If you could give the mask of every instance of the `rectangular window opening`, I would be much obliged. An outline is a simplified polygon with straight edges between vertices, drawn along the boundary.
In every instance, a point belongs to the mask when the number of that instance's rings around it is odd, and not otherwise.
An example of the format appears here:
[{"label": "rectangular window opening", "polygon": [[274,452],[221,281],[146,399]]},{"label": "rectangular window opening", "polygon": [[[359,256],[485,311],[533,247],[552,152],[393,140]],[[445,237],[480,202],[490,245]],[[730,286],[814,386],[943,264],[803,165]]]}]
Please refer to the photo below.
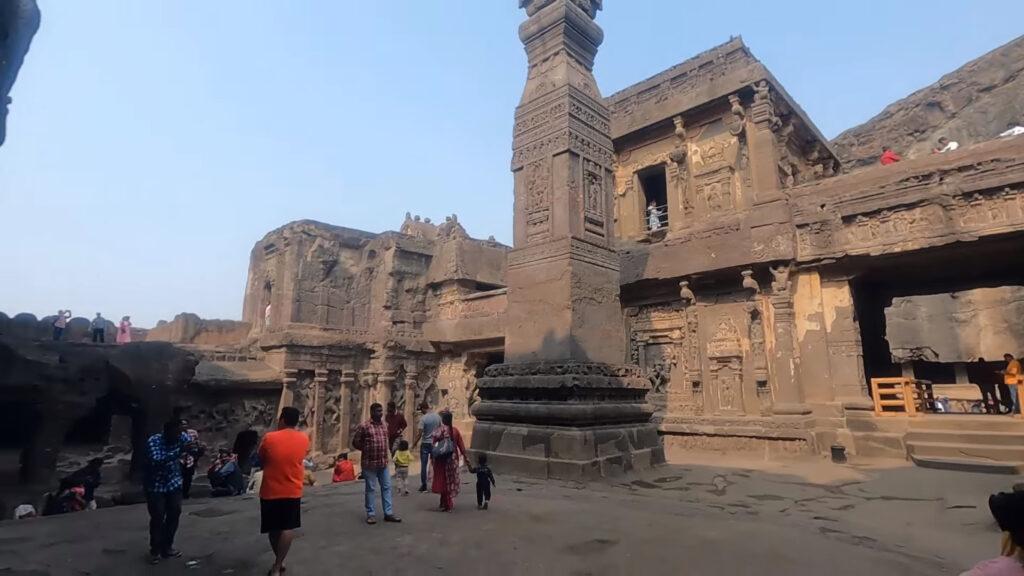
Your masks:
[{"label": "rectangular window opening", "polygon": [[644,199],[644,209],[646,227],[649,232],[656,232],[668,227],[667,178],[665,165],[659,165],[637,173]]}]

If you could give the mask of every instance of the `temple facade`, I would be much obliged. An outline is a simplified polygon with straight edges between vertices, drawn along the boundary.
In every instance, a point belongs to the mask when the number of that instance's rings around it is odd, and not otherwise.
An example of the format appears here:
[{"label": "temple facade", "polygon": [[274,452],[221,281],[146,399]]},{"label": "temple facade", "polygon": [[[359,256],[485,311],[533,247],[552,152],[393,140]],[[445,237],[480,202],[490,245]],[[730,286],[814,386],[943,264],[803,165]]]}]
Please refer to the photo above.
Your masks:
[{"label": "temple facade", "polygon": [[[839,442],[852,453],[902,455],[910,448],[898,419],[875,425],[870,378],[948,370],[949,382],[966,382],[957,366],[973,358],[943,358],[914,366],[889,350],[884,320],[892,299],[1020,284],[1020,273],[1002,265],[1024,229],[1024,141],[998,141],[947,154],[844,174],[837,156],[805,113],[738,37],[603,100],[609,112],[610,172],[579,165],[580,188],[610,186],[609,220],[589,232],[585,196],[579,223],[567,223],[566,233],[613,239],[619,272],[624,364],[639,366],[650,383],[655,422],[666,447],[820,453]],[[471,420],[477,380],[487,367],[506,360],[507,267],[523,264],[501,244],[468,238],[453,216],[440,226],[408,216],[400,231],[376,235],[307,222],[294,223],[270,234],[254,248],[244,310],[254,343],[283,377],[283,402],[301,405],[319,430],[318,443],[325,450],[346,444],[347,431],[366,413],[368,402],[395,400],[410,414],[421,397],[452,409],[462,421]],[[535,186],[535,169],[522,159],[533,151],[527,136],[537,114],[517,120],[517,186]],[[553,238],[556,209],[542,223],[528,210],[516,215],[517,244],[534,245],[538,229]]]}]

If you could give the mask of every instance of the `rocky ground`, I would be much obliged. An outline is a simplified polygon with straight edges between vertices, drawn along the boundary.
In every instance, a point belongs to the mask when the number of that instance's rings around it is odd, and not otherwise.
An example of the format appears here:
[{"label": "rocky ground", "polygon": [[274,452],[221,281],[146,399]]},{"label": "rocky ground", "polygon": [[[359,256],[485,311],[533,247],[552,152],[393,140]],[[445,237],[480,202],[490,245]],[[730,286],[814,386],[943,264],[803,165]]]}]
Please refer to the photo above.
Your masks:
[{"label": "rocky ground", "polygon": [[[691,575],[896,574],[956,574],[980,559],[996,555],[999,537],[987,509],[987,494],[1012,487],[1015,477],[926,470],[899,463],[887,466],[836,466],[818,459],[770,463],[702,457],[663,467],[646,476],[592,486],[513,479],[500,475],[492,509],[477,512],[468,474],[454,514],[436,513],[437,497],[417,494],[397,498],[397,510],[406,520],[401,524],[364,525],[361,484],[314,487],[308,493],[303,506],[304,527],[293,548],[289,575],[341,573],[366,574],[687,574]],[[0,523],[0,576],[172,574],[233,575],[265,574],[272,559],[265,539],[259,535],[258,502],[252,497],[223,500],[194,500],[186,503],[177,545],[186,556],[152,568],[144,563],[147,517],[143,506],[127,506],[60,517]]]}]

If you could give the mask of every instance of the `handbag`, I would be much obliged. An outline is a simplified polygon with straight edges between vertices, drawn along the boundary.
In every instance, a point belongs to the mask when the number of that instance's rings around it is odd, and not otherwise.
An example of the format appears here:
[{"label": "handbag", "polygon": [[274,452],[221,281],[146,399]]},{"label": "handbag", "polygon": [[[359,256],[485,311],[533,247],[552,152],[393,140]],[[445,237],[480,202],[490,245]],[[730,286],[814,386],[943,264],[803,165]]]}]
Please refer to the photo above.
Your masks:
[{"label": "handbag", "polygon": [[451,457],[454,451],[454,443],[450,435],[445,435],[444,437],[434,442],[431,449],[431,457],[437,460],[445,460]]}]

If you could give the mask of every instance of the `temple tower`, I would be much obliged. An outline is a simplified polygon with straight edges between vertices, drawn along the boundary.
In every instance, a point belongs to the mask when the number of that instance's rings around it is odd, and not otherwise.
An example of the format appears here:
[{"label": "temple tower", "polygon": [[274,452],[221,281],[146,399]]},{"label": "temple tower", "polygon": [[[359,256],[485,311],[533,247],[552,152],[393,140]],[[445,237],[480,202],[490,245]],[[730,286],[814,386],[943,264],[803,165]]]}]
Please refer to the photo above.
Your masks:
[{"label": "temple tower", "polygon": [[529,17],[519,30],[528,55],[529,74],[515,120],[512,168],[515,184],[514,247],[508,259],[508,306],[506,314],[505,364],[490,367],[478,384],[480,401],[473,409],[478,420],[473,435],[473,450],[486,452],[503,468],[535,476],[579,479],[597,477],[662,462],[663,454],[646,399],[649,385],[637,366],[625,366],[625,338],[619,294],[619,258],[614,248],[612,219],[613,159],[609,117],[591,70],[604,33],[594,20],[602,0],[519,0]]}]

